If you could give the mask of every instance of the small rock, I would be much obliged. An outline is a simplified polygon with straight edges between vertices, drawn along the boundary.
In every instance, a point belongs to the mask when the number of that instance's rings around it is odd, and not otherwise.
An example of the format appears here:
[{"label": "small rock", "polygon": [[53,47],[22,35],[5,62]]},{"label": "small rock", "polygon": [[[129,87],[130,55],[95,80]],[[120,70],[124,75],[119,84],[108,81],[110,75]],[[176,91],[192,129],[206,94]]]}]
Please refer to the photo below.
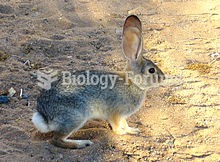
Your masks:
[{"label": "small rock", "polygon": [[25,106],[30,106],[30,102],[28,100]]},{"label": "small rock", "polygon": [[31,77],[36,79],[37,77],[37,73],[35,72],[30,72]]},{"label": "small rock", "polygon": [[213,59],[214,58],[219,56],[219,54],[220,53],[216,52],[210,55]]},{"label": "small rock", "polygon": [[49,22],[47,18],[44,18],[43,21],[43,23],[47,24]]},{"label": "small rock", "polygon": [[9,94],[8,90],[4,89],[0,91],[0,96],[3,95],[3,96],[7,96]]},{"label": "small rock", "polygon": [[26,94],[22,94],[21,97],[23,99],[27,99],[31,96],[27,94]]},{"label": "small rock", "polygon": [[120,29],[115,29],[116,36],[117,35],[122,35],[122,30]]},{"label": "small rock", "polygon": [[31,61],[30,60],[26,60],[24,63],[24,65],[31,66]]},{"label": "small rock", "polygon": [[137,8],[130,10],[128,12],[129,15],[134,14],[136,14]]},{"label": "small rock", "polygon": [[59,154],[59,158],[62,159],[63,159],[64,155],[63,157],[63,154]]},{"label": "small rock", "polygon": [[14,88],[12,87],[7,91],[9,92],[9,96],[12,97],[13,97],[16,92]]},{"label": "small rock", "polygon": [[0,61],[4,61],[8,59],[9,55],[10,54],[8,54],[4,51],[0,51]]},{"label": "small rock", "polygon": [[0,104],[7,103],[9,102],[9,98],[6,96],[0,96]]}]

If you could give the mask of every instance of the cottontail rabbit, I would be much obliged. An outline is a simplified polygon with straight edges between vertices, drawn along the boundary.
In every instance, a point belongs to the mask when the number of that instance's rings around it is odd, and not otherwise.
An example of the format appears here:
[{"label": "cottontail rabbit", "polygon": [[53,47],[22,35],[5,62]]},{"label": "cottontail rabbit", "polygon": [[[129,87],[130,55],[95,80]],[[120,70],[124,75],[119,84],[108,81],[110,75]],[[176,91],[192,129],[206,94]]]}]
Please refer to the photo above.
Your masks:
[{"label": "cottontail rabbit", "polygon": [[[53,131],[54,135],[51,141],[54,145],[65,148],[83,148],[92,144],[91,140],[70,140],[68,138],[71,133],[76,131],[84,125],[88,120],[96,118],[107,120],[116,134],[135,134],[139,132],[139,129],[129,127],[126,121],[127,118],[139,109],[145,97],[145,93],[147,89],[158,82],[160,83],[164,78],[163,72],[151,61],[143,58],[142,51],[143,42],[142,37],[142,30],[141,23],[137,16],[131,15],[125,21],[123,29],[123,38],[122,43],[123,51],[128,62],[125,72],[119,73],[108,72],[95,70],[89,71],[89,75],[87,75],[88,71],[79,71],[73,74],[76,76],[82,75],[92,81],[97,81],[97,78],[103,76],[110,76],[104,81],[108,82],[107,86],[104,90],[100,83],[92,85],[93,84],[77,85],[72,84],[68,85],[62,84],[62,79],[52,83],[52,88],[49,90],[44,90],[37,99],[37,112],[32,116],[32,121],[38,130],[43,133]],[[111,78],[109,77],[112,76],[116,77],[114,85]],[[129,79],[127,74],[127,73],[130,72]],[[96,74],[97,77],[90,78]],[[142,82],[137,82],[143,78]],[[143,80],[147,81],[147,84],[143,82]]]}]

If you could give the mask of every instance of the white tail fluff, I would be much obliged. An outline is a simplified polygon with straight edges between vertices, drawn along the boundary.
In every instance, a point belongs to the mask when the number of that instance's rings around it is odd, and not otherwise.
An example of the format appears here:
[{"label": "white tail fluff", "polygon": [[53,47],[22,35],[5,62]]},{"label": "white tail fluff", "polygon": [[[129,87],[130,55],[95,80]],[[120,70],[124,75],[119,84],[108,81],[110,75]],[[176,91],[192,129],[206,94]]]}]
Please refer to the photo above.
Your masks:
[{"label": "white tail fluff", "polygon": [[38,112],[36,112],[33,114],[32,121],[37,129],[41,132],[44,133],[50,132],[52,130],[50,130],[48,125],[41,114]]}]

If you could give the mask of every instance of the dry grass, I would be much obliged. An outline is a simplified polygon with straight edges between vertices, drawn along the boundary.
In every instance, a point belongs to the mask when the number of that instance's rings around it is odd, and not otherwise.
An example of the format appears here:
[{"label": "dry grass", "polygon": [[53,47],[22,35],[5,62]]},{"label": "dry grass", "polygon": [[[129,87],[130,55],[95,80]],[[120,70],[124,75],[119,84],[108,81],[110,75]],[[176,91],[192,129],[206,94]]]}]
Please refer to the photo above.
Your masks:
[{"label": "dry grass", "polygon": [[185,68],[186,69],[200,72],[201,74],[205,74],[210,73],[211,69],[211,65],[210,64],[200,63],[193,63],[186,65]]}]

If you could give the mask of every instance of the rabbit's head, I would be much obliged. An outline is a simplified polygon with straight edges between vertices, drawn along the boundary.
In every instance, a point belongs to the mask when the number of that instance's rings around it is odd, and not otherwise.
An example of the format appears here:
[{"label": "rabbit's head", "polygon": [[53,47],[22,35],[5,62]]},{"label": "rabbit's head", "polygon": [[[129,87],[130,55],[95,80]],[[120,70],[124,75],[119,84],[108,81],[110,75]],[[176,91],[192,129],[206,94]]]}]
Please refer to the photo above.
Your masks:
[{"label": "rabbit's head", "polygon": [[134,15],[130,15],[132,16],[128,16],[124,23],[123,32],[122,44],[123,52],[125,56],[128,61],[127,67],[126,69],[127,73],[130,73],[130,78],[133,83],[137,85],[142,89],[146,89],[150,86],[158,84],[156,83],[161,83],[164,78],[165,78],[163,72],[150,60],[144,58],[142,53],[143,47],[142,28],[141,23],[138,17]]}]

